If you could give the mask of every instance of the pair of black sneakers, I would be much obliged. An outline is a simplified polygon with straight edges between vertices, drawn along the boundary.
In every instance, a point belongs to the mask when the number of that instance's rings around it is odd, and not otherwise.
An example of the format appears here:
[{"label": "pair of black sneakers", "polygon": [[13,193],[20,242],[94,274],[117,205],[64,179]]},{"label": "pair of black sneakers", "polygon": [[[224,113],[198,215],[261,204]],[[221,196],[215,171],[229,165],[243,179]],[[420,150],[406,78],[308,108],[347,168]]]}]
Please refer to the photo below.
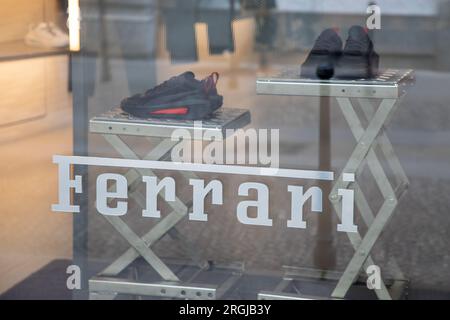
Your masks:
[{"label": "pair of black sneakers", "polygon": [[196,80],[193,72],[187,71],[166,81],[142,94],[137,94],[122,100],[121,105],[122,110],[135,117],[148,119],[149,118],[183,119],[190,120],[198,120],[207,118],[209,115],[222,106],[223,101],[223,97],[218,94],[216,86],[219,76],[216,71],[202,80]]},{"label": "pair of black sneakers", "polygon": [[329,78],[346,79],[369,79],[375,77],[378,72],[379,58],[378,54],[374,51],[374,45],[368,34],[367,30],[360,26],[353,26],[349,29],[348,38],[342,50],[342,41],[335,29],[327,29],[323,31],[316,41],[312,49],[301,68],[301,77],[308,78],[331,79]]}]

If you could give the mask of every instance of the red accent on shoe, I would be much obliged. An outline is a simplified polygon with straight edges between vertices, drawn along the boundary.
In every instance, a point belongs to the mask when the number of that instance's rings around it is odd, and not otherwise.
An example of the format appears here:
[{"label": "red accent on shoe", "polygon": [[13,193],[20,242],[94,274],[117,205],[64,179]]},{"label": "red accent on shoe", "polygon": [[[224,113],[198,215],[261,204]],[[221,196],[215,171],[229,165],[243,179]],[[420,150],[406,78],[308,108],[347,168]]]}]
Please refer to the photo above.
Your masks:
[{"label": "red accent on shoe", "polygon": [[219,77],[219,73],[217,72],[213,72],[207,77],[205,79],[204,89],[206,93],[209,93],[210,90],[216,87]]},{"label": "red accent on shoe", "polygon": [[150,114],[159,115],[186,115],[188,112],[188,108],[186,107],[181,107],[177,108],[173,108],[163,109],[151,112]]},{"label": "red accent on shoe", "polygon": [[367,35],[369,31],[369,30],[367,26],[363,28],[364,31]]},{"label": "red accent on shoe", "polygon": [[340,31],[340,28],[338,27],[333,27],[332,29],[337,33],[341,32]]}]

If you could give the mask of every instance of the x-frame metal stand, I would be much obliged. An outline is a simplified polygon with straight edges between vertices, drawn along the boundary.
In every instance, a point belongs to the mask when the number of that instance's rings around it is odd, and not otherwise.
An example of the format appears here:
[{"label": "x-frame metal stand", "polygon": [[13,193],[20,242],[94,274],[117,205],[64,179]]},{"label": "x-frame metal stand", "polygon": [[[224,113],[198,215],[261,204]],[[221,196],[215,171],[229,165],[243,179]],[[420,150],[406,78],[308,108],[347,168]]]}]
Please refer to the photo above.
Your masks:
[{"label": "x-frame metal stand", "polygon": [[[196,284],[191,282],[203,271],[208,270],[210,263],[200,259],[197,252],[177,229],[176,225],[186,217],[192,204],[185,204],[177,197],[174,202],[166,202],[171,206],[172,212],[165,216],[149,231],[142,237],[138,236],[120,217],[110,216],[104,216],[117,232],[130,244],[130,248],[96,276],[89,280],[89,291],[91,299],[112,299],[118,294],[125,294],[151,296],[166,298],[201,299],[216,299],[221,297],[240,277],[243,271],[243,264],[226,265],[226,266],[215,265],[215,268],[221,268],[231,271],[231,275],[220,285],[210,284]],[[226,139],[226,130],[242,128],[250,122],[250,115],[248,111],[236,109],[224,109],[216,112],[210,119],[201,122],[201,128],[195,127],[194,121],[158,120],[143,120],[131,118],[117,108],[105,114],[90,120],[90,132],[101,134],[106,140],[124,159],[139,159],[138,155],[121,139],[120,135],[133,135],[147,138],[160,139],[160,143],[144,156],[143,160],[170,160],[171,150],[178,144],[186,141],[171,140],[171,133],[175,130],[181,128],[189,130],[193,138],[197,136],[203,139],[205,131],[211,131],[220,132],[221,137]],[[151,247],[167,234],[183,245],[198,270],[189,276],[188,280],[183,280],[161,259],[154,253]],[[140,256],[158,273],[163,281],[151,283],[118,278],[118,275]],[[141,208],[145,208],[145,197],[136,189],[142,175],[155,176],[154,172],[148,169],[141,169],[137,168],[128,171],[125,175],[128,183],[130,195]],[[181,172],[185,179],[192,179],[197,177],[191,172]],[[201,134],[195,135],[193,130],[201,130]],[[112,190],[116,186],[112,185],[108,188]],[[183,265],[190,264],[183,261]]]},{"label": "x-frame metal stand", "polygon": [[[325,270],[310,270],[302,268],[286,267],[284,279],[273,292],[259,292],[258,299],[302,299],[302,295],[287,294],[283,292],[290,282],[296,279],[309,278],[318,278],[338,281],[336,286],[331,295],[332,298],[344,298],[354,282],[359,281],[361,271],[374,264],[370,252],[392,215],[398,203],[399,199],[407,189],[409,181],[401,165],[385,132],[385,126],[406,92],[406,88],[414,82],[413,71],[387,70],[372,80],[350,81],[329,80],[323,81],[300,79],[288,72],[274,78],[257,79],[257,92],[261,94],[315,96],[324,99],[335,97],[342,112],[357,142],[356,146],[331,191],[329,198],[340,220],[341,220],[341,205],[342,197],[338,195],[338,189],[353,188],[355,192],[355,203],[368,229],[364,236],[357,232],[347,234],[355,252],[342,274]],[[374,214],[356,179],[345,178],[358,176],[366,162],[384,199],[383,206]],[[400,298],[407,283],[394,259],[393,265],[396,279],[390,285],[389,290],[382,279],[380,289],[374,289],[378,299],[387,299]],[[394,175],[396,185],[392,186],[375,152],[378,146],[381,150]],[[354,107],[356,99],[368,124],[365,128]],[[374,100],[380,102],[378,108],[373,104]]]}]

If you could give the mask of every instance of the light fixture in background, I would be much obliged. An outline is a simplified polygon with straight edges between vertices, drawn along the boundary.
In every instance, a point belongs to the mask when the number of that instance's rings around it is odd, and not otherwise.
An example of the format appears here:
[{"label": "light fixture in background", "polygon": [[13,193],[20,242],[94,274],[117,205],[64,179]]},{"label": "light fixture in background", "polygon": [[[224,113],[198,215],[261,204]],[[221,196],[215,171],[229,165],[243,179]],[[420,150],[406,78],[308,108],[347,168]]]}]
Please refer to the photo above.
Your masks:
[{"label": "light fixture in background", "polygon": [[80,51],[80,13],[79,0],[68,0],[68,21],[69,35],[70,47],[70,51]]}]

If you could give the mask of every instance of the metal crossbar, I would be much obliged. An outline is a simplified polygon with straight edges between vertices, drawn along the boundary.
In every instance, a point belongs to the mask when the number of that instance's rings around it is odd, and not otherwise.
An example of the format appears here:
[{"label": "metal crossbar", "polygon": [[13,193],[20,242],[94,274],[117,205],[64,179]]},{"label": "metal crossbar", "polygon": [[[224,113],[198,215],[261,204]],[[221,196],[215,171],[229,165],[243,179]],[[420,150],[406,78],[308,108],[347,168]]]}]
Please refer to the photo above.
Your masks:
[{"label": "metal crossbar", "polygon": [[[349,98],[337,98],[338,103],[353,134],[358,143],[350,158],[344,167],[343,172],[357,174],[365,159],[384,199],[384,203],[376,214],[373,213],[358,183],[354,182],[356,208],[357,207],[361,213],[364,223],[369,227],[363,239],[358,234],[348,233],[349,238],[355,250],[355,254],[351,259],[332,294],[332,297],[344,298],[350,287],[359,275],[360,270],[374,264],[369,254],[385,226],[391,217],[403,192],[397,194],[388,179],[375,151],[378,137],[380,147],[388,155],[387,160],[396,175],[400,185],[406,186],[408,181],[390,144],[383,127],[396,104],[396,100],[384,99],[376,111],[370,108],[370,101],[363,100],[365,115],[368,119],[372,116],[368,126],[364,129]],[[353,182],[344,182],[341,175],[331,191],[330,198],[337,213],[341,219],[340,204],[341,199],[337,194],[338,189],[347,187]],[[379,299],[392,299],[390,294],[383,281],[381,288],[375,291]],[[400,271],[397,264],[394,260],[395,270]]]}]

